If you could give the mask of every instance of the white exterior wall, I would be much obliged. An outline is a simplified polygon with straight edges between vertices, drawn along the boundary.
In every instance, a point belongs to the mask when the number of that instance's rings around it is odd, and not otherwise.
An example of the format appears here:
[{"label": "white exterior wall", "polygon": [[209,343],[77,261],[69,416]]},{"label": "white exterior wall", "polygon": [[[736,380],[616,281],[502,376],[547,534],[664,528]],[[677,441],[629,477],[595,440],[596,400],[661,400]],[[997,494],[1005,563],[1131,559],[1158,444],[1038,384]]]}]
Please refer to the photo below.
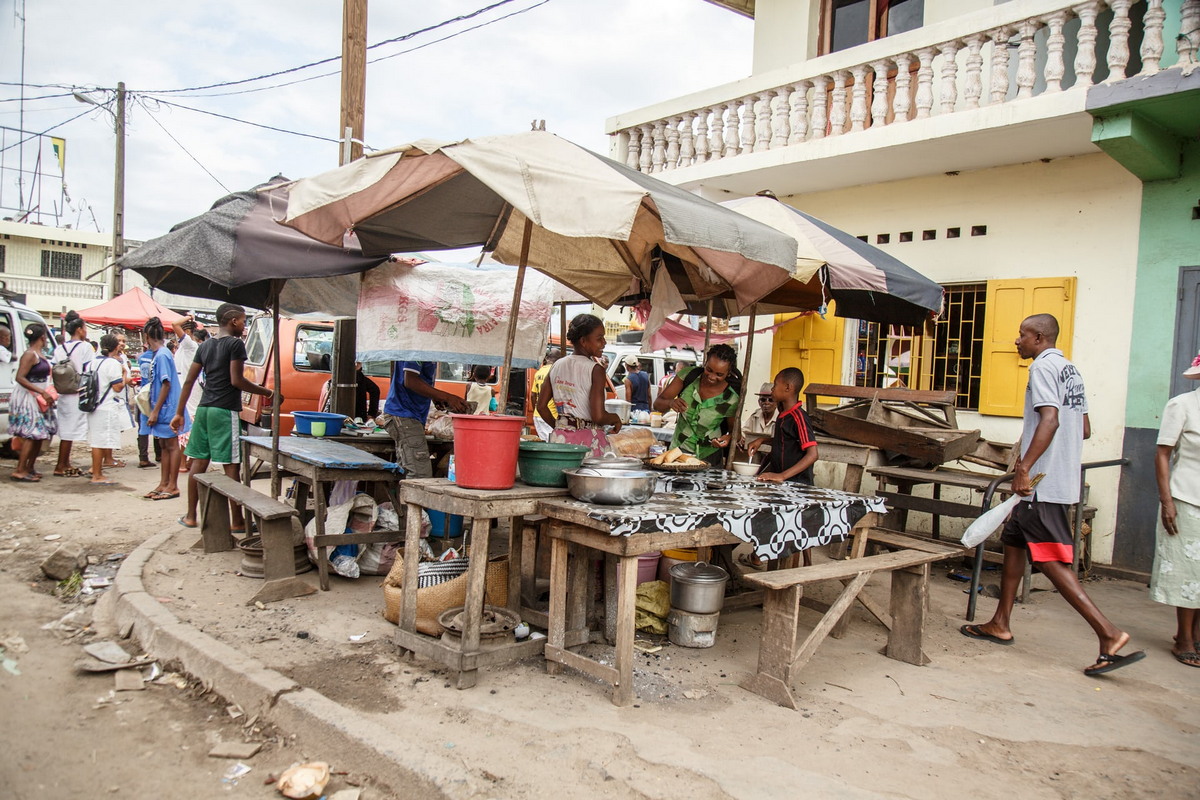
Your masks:
[{"label": "white exterior wall", "polygon": [[[788,202],[854,235],[868,235],[874,245],[876,233],[890,233],[892,243],[880,247],[938,283],[973,283],[991,279],[1076,276],[1078,282],[1072,355],[1087,384],[1093,435],[1085,445],[1084,461],[1120,458],[1125,412],[1124,376],[1128,370],[1141,195],[1141,183],[1105,155],[1095,155],[997,168],[951,176],[941,175],[787,198]],[[1094,525],[1093,556],[1099,563],[1111,561],[1119,471],[1115,468],[1090,471],[1091,503],[1099,509]],[[960,427],[979,427],[986,439],[1012,442],[1020,437],[1021,419],[959,412]],[[771,336],[757,340],[750,384],[770,379]],[[843,382],[852,382],[853,361],[844,358]],[[970,237],[971,225],[987,225],[987,236]],[[947,227],[962,228],[962,238],[945,239]],[[914,231],[914,242],[897,243],[901,231]],[[937,229],[937,240],[921,241],[922,230]],[[960,500],[977,503],[976,496]]]},{"label": "white exterior wall", "polygon": [[[83,310],[109,300],[108,280],[110,273],[104,270],[111,251],[111,235],[0,220],[0,247],[4,248],[4,265],[0,278],[9,290],[27,294],[27,304],[49,318],[56,317],[65,309]],[[82,255],[81,278],[96,273],[91,280],[66,280],[41,277],[41,254],[43,250],[67,252]]]}]

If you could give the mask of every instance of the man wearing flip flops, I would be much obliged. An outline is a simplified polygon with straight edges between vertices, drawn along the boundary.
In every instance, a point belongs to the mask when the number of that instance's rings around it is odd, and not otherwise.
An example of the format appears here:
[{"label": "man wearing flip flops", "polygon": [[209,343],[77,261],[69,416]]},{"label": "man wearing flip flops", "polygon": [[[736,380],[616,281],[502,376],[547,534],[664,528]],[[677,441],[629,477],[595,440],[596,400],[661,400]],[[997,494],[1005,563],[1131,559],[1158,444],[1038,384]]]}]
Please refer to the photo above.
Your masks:
[{"label": "man wearing flip flops", "polygon": [[[1069,505],[1078,502],[1083,440],[1090,435],[1084,384],[1080,373],[1055,345],[1060,330],[1056,319],[1048,314],[1037,314],[1023,320],[1015,345],[1021,359],[1032,358],[1025,400],[1021,452],[1012,482],[1013,491],[1028,500],[1017,504],[1001,534],[1004,556],[1000,599],[992,620],[980,625],[963,625],[959,631],[967,637],[1007,646],[1015,641],[1009,625],[1017,590],[1024,573],[1026,554],[1066,600],[1092,627],[1099,640],[1099,656],[1094,664],[1084,669],[1086,675],[1100,675],[1144,659],[1144,651],[1119,655],[1131,638],[1106,618],[1083,589],[1073,568],[1074,540],[1067,513]],[[1031,474],[1046,473],[1036,490],[1031,487]]]}]

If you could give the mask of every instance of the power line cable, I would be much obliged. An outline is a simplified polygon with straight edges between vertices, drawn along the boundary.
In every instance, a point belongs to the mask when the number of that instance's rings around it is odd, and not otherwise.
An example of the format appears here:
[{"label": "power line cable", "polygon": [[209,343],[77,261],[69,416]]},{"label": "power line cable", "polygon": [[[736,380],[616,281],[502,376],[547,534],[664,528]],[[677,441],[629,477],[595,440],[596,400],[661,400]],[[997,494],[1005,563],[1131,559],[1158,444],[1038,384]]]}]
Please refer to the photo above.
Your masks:
[{"label": "power line cable", "polygon": [[26,138],[13,143],[0,149],[1,153],[26,142],[31,141],[39,137],[47,134],[89,113],[95,109],[88,108],[78,114],[64,121],[50,127],[39,133],[33,134]]},{"label": "power line cable", "polygon": [[[518,15],[524,14],[550,2],[550,0],[542,0],[533,5],[447,35],[423,44],[395,53],[368,60],[367,64],[371,64],[414,52],[451,39]],[[225,92],[202,94],[179,94],[178,97],[196,98],[221,97],[253,93],[291,86],[323,78],[340,75],[339,70],[267,86]]]},{"label": "power line cable", "polygon": [[182,109],[260,128],[277,132],[336,144],[340,144],[340,140],[280,128],[273,126],[257,123],[231,116],[188,106],[157,98],[150,98],[165,106]]},{"label": "power line cable", "polygon": [[64,92],[62,93],[50,94],[32,97],[28,97],[4,98],[0,98],[0,103],[9,102],[19,102],[23,101],[27,102],[45,99],[67,97],[71,97],[71,92]]},{"label": "power line cable", "polygon": [[[148,90],[145,94],[173,94],[211,89],[244,84],[288,74],[340,60],[342,56],[338,55],[298,66],[254,77],[231,81],[226,81],[202,86],[172,89]],[[471,19],[494,9],[515,1],[516,0],[500,0],[475,11],[396,37],[367,46],[368,50],[413,38],[422,34],[459,22]]]},{"label": "power line cable", "polygon": [[141,98],[137,98],[136,101],[139,106],[145,110],[150,118],[162,129],[164,133],[210,177],[228,193],[233,192],[227,187],[192,153],[168,130]]}]

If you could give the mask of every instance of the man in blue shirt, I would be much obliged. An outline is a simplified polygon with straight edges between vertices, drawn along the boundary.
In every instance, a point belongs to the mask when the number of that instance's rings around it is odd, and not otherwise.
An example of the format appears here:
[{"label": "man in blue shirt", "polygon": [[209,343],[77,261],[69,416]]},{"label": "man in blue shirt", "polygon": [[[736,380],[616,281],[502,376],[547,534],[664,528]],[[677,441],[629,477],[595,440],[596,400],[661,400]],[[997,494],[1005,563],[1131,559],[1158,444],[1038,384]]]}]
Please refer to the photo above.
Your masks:
[{"label": "man in blue shirt", "polygon": [[396,462],[404,468],[408,478],[432,478],[432,467],[425,435],[425,425],[432,401],[447,405],[455,413],[466,413],[467,407],[463,399],[438,389],[433,385],[436,377],[437,362],[404,361],[393,363],[391,384],[380,421],[396,443]]}]

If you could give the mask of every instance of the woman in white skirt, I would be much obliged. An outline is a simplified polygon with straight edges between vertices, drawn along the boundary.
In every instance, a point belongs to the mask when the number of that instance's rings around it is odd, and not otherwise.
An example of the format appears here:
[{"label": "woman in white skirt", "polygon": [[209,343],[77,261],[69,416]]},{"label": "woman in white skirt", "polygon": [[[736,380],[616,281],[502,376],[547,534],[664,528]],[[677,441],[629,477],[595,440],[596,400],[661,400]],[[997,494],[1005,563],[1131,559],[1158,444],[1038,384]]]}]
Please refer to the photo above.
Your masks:
[{"label": "woman in white skirt", "polygon": [[[66,391],[60,387],[60,396],[56,406],[58,424],[59,448],[58,459],[53,475],[60,477],[79,477],[85,475],[81,469],[71,464],[72,443],[87,441],[87,415],[78,408],[78,393]],[[67,311],[64,328],[67,338],[66,342],[55,347],[51,359],[54,364],[69,360],[80,375],[95,357],[95,351],[87,338],[86,324],[75,311]]]},{"label": "woman in white skirt", "polygon": [[[1177,626],[1172,653],[1178,662],[1191,667],[1200,667],[1200,386],[1193,390],[1170,399],[1164,409],[1157,444],[1155,467],[1161,510],[1156,533],[1156,549],[1150,588],[1151,600],[1175,607]],[[1182,376],[1200,382],[1200,354]]]},{"label": "woman in white skirt", "polygon": [[123,365],[116,355],[119,348],[118,338],[111,333],[100,338],[100,357],[88,364],[88,369],[97,372],[100,400],[95,410],[88,414],[88,439],[92,456],[92,470],[91,485],[117,485],[116,481],[108,479],[102,471],[104,465],[112,463],[114,450],[120,447],[123,432],[131,427],[130,419],[124,404],[123,390],[125,386],[125,374]]}]

